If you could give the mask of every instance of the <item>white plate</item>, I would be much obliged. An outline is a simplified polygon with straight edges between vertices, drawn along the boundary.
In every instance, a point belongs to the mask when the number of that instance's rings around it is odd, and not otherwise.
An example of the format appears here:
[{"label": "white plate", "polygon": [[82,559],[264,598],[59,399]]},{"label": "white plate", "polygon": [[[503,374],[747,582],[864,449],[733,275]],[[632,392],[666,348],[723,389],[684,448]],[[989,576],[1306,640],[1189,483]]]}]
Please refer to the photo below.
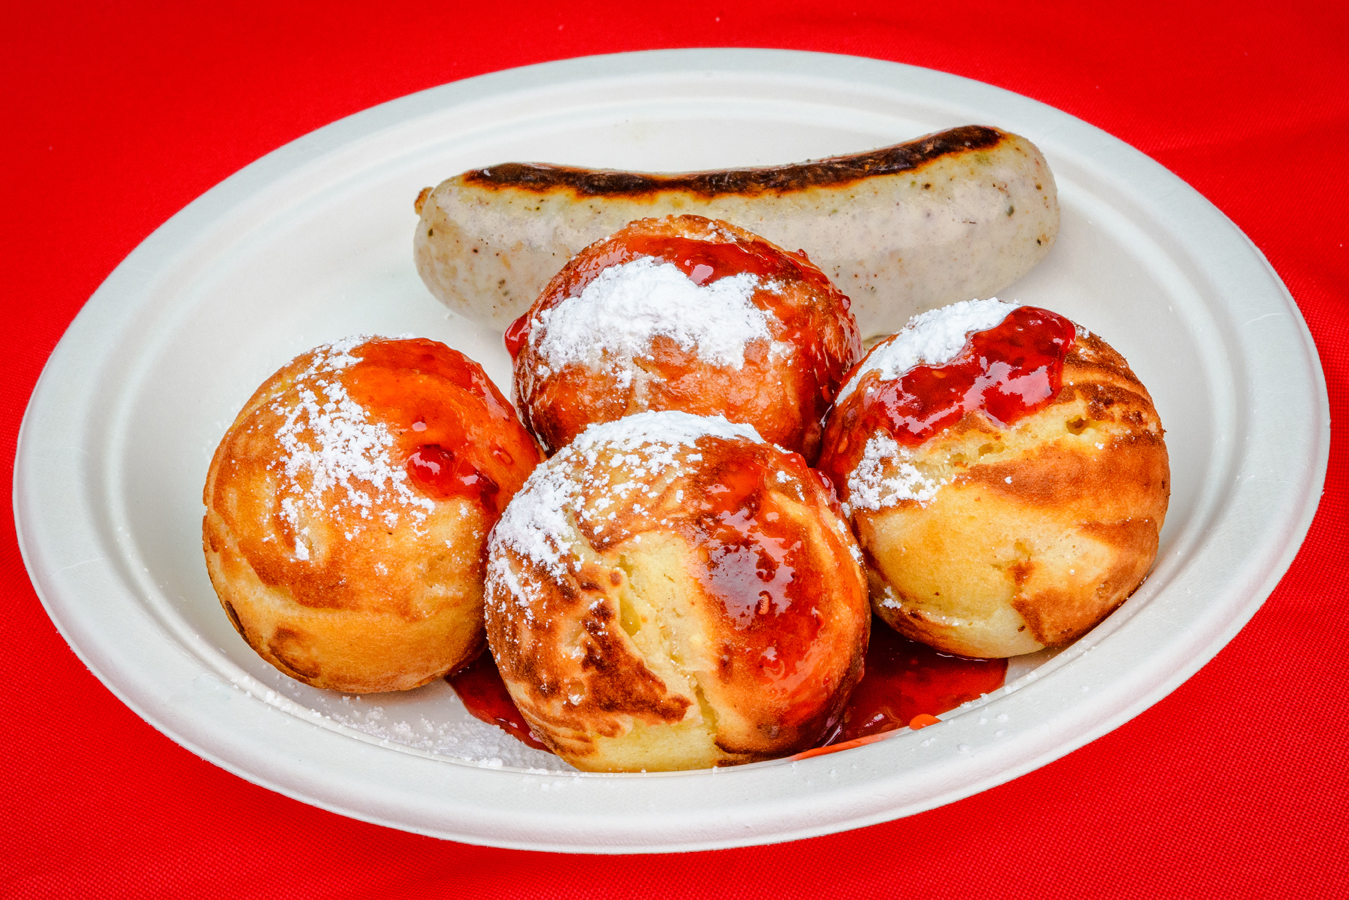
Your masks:
[{"label": "white plate", "polygon": [[[1225,216],[1159,165],[1095,128],[1044,105],[976,82],[905,66],[855,58],[774,51],[687,50],[580,59],[504,72],[441,87],[374,108],[308,135],[242,170],[175,215],[121,264],[76,318],[47,365],[24,419],[15,471],[15,509],[25,561],[51,617],[83,661],[126,703],[171,738],[245,778],[326,809],[399,828],[474,843],[541,849],[610,852],[708,848],[805,837],[913,814],[998,784],[1065,754],[1144,710],[1191,675],[1236,633],[1278,582],[1310,524],[1324,476],[1329,436],[1327,397],[1314,346],[1292,300],[1262,256]],[[1057,177],[1064,216],[1059,242],[1045,263],[1003,295],[1062,311],[1116,345],[1151,389],[1167,430],[1175,485],[1156,570],[1132,599],[1084,640],[935,727],[828,756],[679,775],[581,776],[470,723],[444,683],[405,696],[356,700],[313,690],[274,673],[235,636],[208,583],[200,549],[201,488],[212,450],[241,404],[267,375],[307,347],[353,333],[414,333],[447,341],[480,361],[504,389],[510,370],[499,336],[447,313],[423,288],[410,261],[418,189],[470,167],[517,159],[658,170],[777,163],[860,150],[973,121],[1025,134],[1043,149]],[[485,765],[455,757],[499,757]]]}]

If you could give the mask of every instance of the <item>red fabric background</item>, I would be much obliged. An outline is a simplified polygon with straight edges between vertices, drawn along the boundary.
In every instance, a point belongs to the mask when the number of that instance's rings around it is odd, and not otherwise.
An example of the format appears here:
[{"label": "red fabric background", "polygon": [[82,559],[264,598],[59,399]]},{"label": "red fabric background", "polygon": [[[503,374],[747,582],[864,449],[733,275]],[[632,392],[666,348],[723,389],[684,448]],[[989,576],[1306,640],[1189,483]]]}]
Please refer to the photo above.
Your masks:
[{"label": "red fabric background", "polygon": [[[1349,378],[1349,14],[1343,4],[1304,0],[1281,3],[1138,1],[1105,13],[1071,2],[822,5],[795,0],[695,1],[644,9],[616,0],[489,6],[442,3],[217,3],[189,13],[185,4],[142,2],[9,5],[0,34],[0,100],[5,128],[0,226],[0,301],[8,366],[0,391],[0,459],[8,488],[21,413],[44,361],[81,304],[132,248],[188,201],[263,153],[342,116],[419,89],[503,68],[594,53],[686,46],[747,46],[829,51],[906,62],[980,79],[1052,104],[1121,137],[1181,175],[1233,219],[1265,253],[1299,303],[1322,354],[1334,423],[1345,419]],[[236,778],[171,743],[113,698],[66,647],[33,593],[17,550],[11,518],[0,524],[3,780],[0,796],[0,894],[9,897],[421,897],[462,895],[510,898],[905,896],[1349,896],[1349,766],[1349,680],[1344,649],[1349,637],[1349,463],[1343,430],[1336,430],[1323,504],[1300,555],[1266,605],[1226,649],[1175,693],[1115,732],[1017,781],[926,814],[853,832],[777,846],[684,855],[601,858],[480,849],[401,833],[313,809]]]}]

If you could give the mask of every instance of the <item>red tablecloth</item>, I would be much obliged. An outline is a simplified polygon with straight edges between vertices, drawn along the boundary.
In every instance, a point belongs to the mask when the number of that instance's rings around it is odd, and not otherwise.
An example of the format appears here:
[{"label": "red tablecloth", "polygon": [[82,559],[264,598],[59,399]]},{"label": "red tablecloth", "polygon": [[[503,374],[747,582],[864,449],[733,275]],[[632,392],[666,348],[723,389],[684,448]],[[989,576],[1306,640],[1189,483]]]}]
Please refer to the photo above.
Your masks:
[{"label": "red tablecloth", "polygon": [[[773,47],[847,53],[925,66],[986,81],[1057,106],[1126,140],[1179,174],[1233,219],[1263,251],[1294,295],[1321,350],[1334,422],[1344,420],[1349,368],[1349,6],[1312,0],[1273,4],[1139,1],[1102,13],[1078,3],[853,4],[833,10],[796,0],[638,4],[584,1],[570,4],[274,3],[161,4],[12,4],[0,29],[0,98],[5,122],[0,290],[9,367],[0,392],[0,442],[7,485],[22,411],[44,361],[81,305],[130,250],[188,201],[262,154],[332,120],[419,89],[507,67],[602,52],[693,46]],[[847,833],[777,846],[681,855],[601,858],[482,849],[401,833],[317,810],[238,779],[170,742],[114,699],[65,646],[31,589],[8,519],[0,543],[3,777],[0,805],[0,895],[7,897],[388,897],[419,896],[677,897],[948,896],[1349,896],[1349,680],[1344,647],[1349,640],[1349,464],[1343,432],[1335,433],[1321,510],[1292,569],[1246,629],[1192,680],[1132,722],[1055,763],[996,789],[923,815]]]}]

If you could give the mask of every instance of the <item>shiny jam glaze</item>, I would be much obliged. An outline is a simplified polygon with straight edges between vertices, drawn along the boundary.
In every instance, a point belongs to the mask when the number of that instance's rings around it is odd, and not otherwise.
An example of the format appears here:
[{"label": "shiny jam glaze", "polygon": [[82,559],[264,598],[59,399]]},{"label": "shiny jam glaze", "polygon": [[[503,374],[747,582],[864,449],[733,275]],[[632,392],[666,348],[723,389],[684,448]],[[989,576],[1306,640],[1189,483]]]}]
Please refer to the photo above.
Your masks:
[{"label": "shiny jam glaze", "polygon": [[[881,621],[873,618],[864,675],[854,690],[836,726],[820,741],[818,746],[845,750],[844,744],[906,727],[919,728],[936,722],[937,716],[1003,686],[1007,668],[1006,659],[970,659],[944,654],[899,635]],[[540,749],[547,749],[534,737],[510,698],[489,654],[485,653],[472,666],[447,678],[472,715],[483,721],[500,726],[517,739]]]},{"label": "shiny jam glaze", "polygon": [[437,444],[427,444],[419,448],[409,456],[406,466],[406,470],[414,482],[431,496],[443,499],[461,495],[478,497],[494,519],[500,512],[498,502],[499,486],[488,476],[476,468],[472,463]]},{"label": "shiny jam glaze", "polygon": [[918,365],[895,380],[883,380],[875,370],[864,375],[855,389],[829,415],[819,467],[834,483],[843,487],[860,460],[869,437],[882,430],[901,445],[918,446],[972,411],[982,411],[997,424],[1006,427],[1047,405],[1060,390],[1064,359],[1075,337],[1075,325],[1064,317],[1037,307],[1019,307],[1010,312],[1000,324],[970,336],[960,354],[942,366]]},{"label": "shiny jam glaze", "polygon": [[511,698],[490,653],[484,651],[475,662],[446,678],[464,704],[469,713],[479,720],[499,727],[515,738],[536,749],[549,750],[531,730]]},{"label": "shiny jam glaze", "polygon": [[342,370],[340,378],[349,395],[374,419],[384,423],[395,436],[394,459],[402,460],[413,485],[436,500],[463,496],[478,501],[493,521],[539,461],[539,451],[510,406],[476,362],[443,344],[425,339],[375,340],[354,350],[360,361]]},{"label": "shiny jam glaze", "polygon": [[782,280],[804,280],[826,291],[833,286],[800,250],[795,253],[775,248],[763,241],[716,242],[678,236],[634,235],[623,242],[622,250],[628,257],[651,256],[674,264],[696,284],[703,285],[743,273],[758,276],[762,281]]},{"label": "shiny jam glaze", "polygon": [[935,722],[935,717],[1003,686],[1007,668],[1007,659],[971,659],[945,654],[900,635],[879,619],[873,619],[863,678],[854,691],[836,729],[821,744],[838,744],[904,727],[924,727]]},{"label": "shiny jam glaze", "polygon": [[[805,281],[822,290],[836,290],[823,273],[809,261],[803,250],[794,253],[779,249],[753,234],[743,238],[728,231],[717,234],[721,241],[641,230],[643,222],[633,224],[577,255],[561,275],[561,290],[554,292],[558,300],[566,296],[576,296],[605,269],[644,257],[649,257],[672,263],[698,285],[706,285],[723,278],[745,273],[757,276],[764,281]],[[712,220],[690,216],[683,219],[705,228]]]},{"label": "shiny jam glaze", "polygon": [[505,346],[513,362],[527,342],[530,330],[530,322],[531,310],[527,310],[513,321],[506,330],[503,336]]},{"label": "shiny jam glaze", "polygon": [[809,490],[817,485],[799,454],[784,454],[767,447],[735,443],[699,445],[706,461],[694,481],[694,502],[690,504],[691,519],[685,525],[687,540],[706,549],[707,567],[701,575],[705,589],[720,600],[730,637],[722,646],[722,675],[729,678],[738,667],[747,665],[760,681],[782,694],[809,693],[826,649],[817,642],[822,626],[816,600],[820,585],[830,583],[829,559],[847,558],[847,549],[824,530],[832,555],[811,548],[811,534],[780,508],[778,474],[784,467]]},{"label": "shiny jam glaze", "polygon": [[[611,522],[598,532],[587,521],[579,524],[586,539],[601,554],[645,532],[674,532],[705,554],[696,574],[708,595],[717,600],[708,630],[720,638],[719,675],[727,681],[748,670],[779,698],[817,698],[816,678],[836,650],[821,639],[820,586],[837,583],[836,564],[850,555],[845,542],[826,527],[813,530],[787,513],[786,507],[803,503],[793,485],[800,484],[806,505],[829,506],[834,499],[801,456],[760,442],[702,439],[697,442],[697,465],[658,499],[645,498],[638,508],[622,509],[617,525]],[[865,585],[859,579],[855,601],[865,607]]]}]

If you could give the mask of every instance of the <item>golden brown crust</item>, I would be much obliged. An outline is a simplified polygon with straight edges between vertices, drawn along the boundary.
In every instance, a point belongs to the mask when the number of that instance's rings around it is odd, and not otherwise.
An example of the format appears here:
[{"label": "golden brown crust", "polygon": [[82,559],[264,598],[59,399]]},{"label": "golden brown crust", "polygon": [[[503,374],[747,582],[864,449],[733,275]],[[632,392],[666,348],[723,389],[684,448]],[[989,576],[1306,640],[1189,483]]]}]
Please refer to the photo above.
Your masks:
[{"label": "golden brown crust", "polygon": [[[846,299],[810,262],[737,227],[696,215],[638,220],[582,251],[551,281],[529,311],[530,335],[515,359],[513,388],[524,420],[546,447],[555,450],[566,445],[590,425],[648,410],[674,409],[704,416],[718,415],[754,426],[763,439],[803,454],[812,461],[818,453],[822,420],[848,369],[860,358],[860,338]],[[542,318],[566,299],[577,296],[602,270],[645,253],[628,247],[660,248],[680,238],[706,245],[741,247],[768,261],[774,276],[752,294],[751,303],[766,314],[768,337],[748,342],[740,365],[718,365],[701,359],[697,346],[684,348],[667,336],[657,334],[644,354],[632,359],[607,356],[600,369],[579,363],[557,366],[539,355],[540,340],[548,333]]]},{"label": "golden brown crust", "polygon": [[[563,450],[540,470],[547,483],[525,489],[565,494],[558,540],[520,534],[510,512],[491,542],[487,602],[488,640],[505,682],[532,729],[564,759],[582,769],[605,771],[668,770],[735,764],[783,755],[810,746],[837,715],[861,672],[870,615],[852,537],[830,507],[827,493],[805,466],[768,445],[704,438],[651,471],[640,448]],[[726,520],[710,504],[718,485],[747,487]],[[774,536],[765,537],[755,526],[731,539],[721,529],[729,520],[758,522]],[[528,551],[539,540],[557,553]],[[798,585],[784,594],[781,586],[794,578]],[[640,483],[627,494],[614,486]]]},{"label": "golden brown crust", "polygon": [[874,609],[880,616],[904,634],[950,652],[971,656],[1008,656],[1069,643],[1096,624],[1134,591],[1153,563],[1169,497],[1169,466],[1162,428],[1148,392],[1116,351],[1093,335],[1080,334],[1065,357],[1062,389],[1047,406],[1004,430],[977,411],[915,449],[911,462],[927,477],[944,484],[926,503],[910,498],[880,510],[857,510],[852,518],[868,560]]},{"label": "golden brown crust", "polygon": [[[318,471],[294,464],[303,454],[321,452],[315,417],[307,420],[306,391],[322,394],[356,369],[315,371],[329,355],[321,348],[296,359],[263,384],[245,406],[215,452],[204,489],[203,545],[209,574],[231,624],[257,653],[282,671],[313,686],[355,692],[402,690],[422,685],[474,659],[484,644],[481,613],[484,545],[496,511],[474,496],[432,496],[404,474],[407,451],[393,440],[398,424],[377,421],[377,413],[367,410],[362,426],[382,426],[390,437],[389,470],[381,473],[371,461],[379,453],[367,446],[362,468],[343,483],[324,484]],[[519,424],[496,418],[496,402],[461,391],[453,402],[480,407],[470,414],[496,423],[520,458],[513,478],[494,471],[508,492],[518,488],[538,455]],[[376,431],[358,431],[353,420],[327,423],[348,442],[358,442]],[[391,373],[414,394],[427,385],[408,388],[408,378],[428,380],[428,373]],[[453,352],[437,344],[431,352],[448,360]],[[368,344],[349,349],[359,359]],[[434,430],[436,415],[427,407]]]}]

